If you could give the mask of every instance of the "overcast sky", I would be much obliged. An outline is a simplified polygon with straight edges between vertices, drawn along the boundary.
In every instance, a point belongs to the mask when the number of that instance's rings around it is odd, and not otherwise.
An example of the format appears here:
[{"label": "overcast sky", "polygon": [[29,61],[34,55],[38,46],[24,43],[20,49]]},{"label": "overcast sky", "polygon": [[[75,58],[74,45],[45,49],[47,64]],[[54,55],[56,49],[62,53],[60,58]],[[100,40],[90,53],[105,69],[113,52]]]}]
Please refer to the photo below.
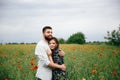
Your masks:
[{"label": "overcast sky", "polygon": [[3,43],[8,42],[37,42],[41,39],[42,33],[41,31],[43,27],[47,25],[53,27],[53,35],[59,38],[64,38],[65,40],[73,34],[77,32],[81,32],[85,34],[86,38],[86,41],[105,41],[104,36],[108,35],[107,34],[107,31],[111,31],[118,28],[120,23],[120,0],[0,0],[0,43],[3,42]]}]

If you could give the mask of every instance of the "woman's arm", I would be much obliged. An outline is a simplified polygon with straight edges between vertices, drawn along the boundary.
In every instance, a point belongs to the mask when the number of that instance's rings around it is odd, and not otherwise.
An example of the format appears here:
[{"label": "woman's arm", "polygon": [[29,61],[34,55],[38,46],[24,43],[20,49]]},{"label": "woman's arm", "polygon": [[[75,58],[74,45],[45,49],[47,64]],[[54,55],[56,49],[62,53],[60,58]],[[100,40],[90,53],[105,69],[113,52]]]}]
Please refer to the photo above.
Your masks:
[{"label": "woman's arm", "polygon": [[66,69],[66,68],[65,64],[60,65],[56,63],[53,62],[52,55],[52,51],[51,50],[49,51],[48,49],[47,54],[48,52],[48,57],[50,61],[50,62],[48,66],[54,68],[59,68],[63,70],[64,72]]},{"label": "woman's arm", "polygon": [[53,60],[51,55],[48,55],[48,57],[51,63],[52,61],[53,63]]}]

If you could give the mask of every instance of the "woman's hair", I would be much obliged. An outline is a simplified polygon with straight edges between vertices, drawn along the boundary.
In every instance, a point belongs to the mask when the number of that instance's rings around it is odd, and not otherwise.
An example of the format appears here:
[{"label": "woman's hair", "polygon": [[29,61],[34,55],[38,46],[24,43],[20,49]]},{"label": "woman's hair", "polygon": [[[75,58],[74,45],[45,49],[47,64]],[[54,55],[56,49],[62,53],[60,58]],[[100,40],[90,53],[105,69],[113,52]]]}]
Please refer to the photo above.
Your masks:
[{"label": "woman's hair", "polygon": [[57,45],[55,48],[55,50],[59,49],[59,42],[57,38],[56,37],[52,37],[50,41],[49,42],[52,40],[54,40]]}]

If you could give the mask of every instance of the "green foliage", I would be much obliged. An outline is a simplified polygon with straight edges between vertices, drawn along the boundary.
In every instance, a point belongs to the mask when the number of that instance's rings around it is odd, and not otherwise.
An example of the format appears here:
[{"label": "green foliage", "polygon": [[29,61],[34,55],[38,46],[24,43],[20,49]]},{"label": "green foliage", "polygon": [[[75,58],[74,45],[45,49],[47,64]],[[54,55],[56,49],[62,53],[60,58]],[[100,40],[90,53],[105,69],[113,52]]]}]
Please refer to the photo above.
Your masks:
[{"label": "green foliage", "polygon": [[[88,45],[67,44],[61,44],[60,47],[65,53],[64,59],[66,67],[67,67],[66,72],[66,74],[67,80],[120,80],[120,49],[119,47],[104,45],[92,45],[86,44]],[[20,44],[22,45],[0,45],[0,80],[35,80],[36,69],[35,67],[37,64],[37,59],[34,53],[35,46],[34,44],[30,45],[24,45]]]},{"label": "green foliage", "polygon": [[72,35],[68,38],[67,43],[72,43],[79,44],[83,44],[87,41],[85,41],[85,36],[82,32],[78,32]]},{"label": "green foliage", "polygon": [[114,30],[111,32],[108,31],[107,33],[107,37],[104,38],[107,39],[109,43],[113,45],[120,46],[120,28],[119,26],[118,30]]},{"label": "green foliage", "polygon": [[60,38],[59,41],[60,44],[64,44],[65,42],[66,41],[62,38]]},{"label": "green foliage", "polygon": [[116,48],[115,46],[97,45],[78,45],[70,44],[68,45],[69,44],[62,46],[62,49],[66,52],[65,57],[65,63],[67,67],[67,72],[66,70],[67,74],[68,80],[120,80],[120,73],[119,75],[120,69],[119,65],[120,53],[119,55],[120,51],[120,48]]}]

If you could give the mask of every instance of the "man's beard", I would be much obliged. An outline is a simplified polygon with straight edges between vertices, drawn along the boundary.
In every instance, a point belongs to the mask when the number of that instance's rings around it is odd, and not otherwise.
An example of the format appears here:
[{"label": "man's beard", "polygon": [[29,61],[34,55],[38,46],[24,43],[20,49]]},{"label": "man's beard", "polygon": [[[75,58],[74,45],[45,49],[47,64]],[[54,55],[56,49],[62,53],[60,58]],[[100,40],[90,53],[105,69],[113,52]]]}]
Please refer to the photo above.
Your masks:
[{"label": "man's beard", "polygon": [[50,38],[47,36],[45,36],[45,39],[48,41],[50,41],[52,37]]}]

